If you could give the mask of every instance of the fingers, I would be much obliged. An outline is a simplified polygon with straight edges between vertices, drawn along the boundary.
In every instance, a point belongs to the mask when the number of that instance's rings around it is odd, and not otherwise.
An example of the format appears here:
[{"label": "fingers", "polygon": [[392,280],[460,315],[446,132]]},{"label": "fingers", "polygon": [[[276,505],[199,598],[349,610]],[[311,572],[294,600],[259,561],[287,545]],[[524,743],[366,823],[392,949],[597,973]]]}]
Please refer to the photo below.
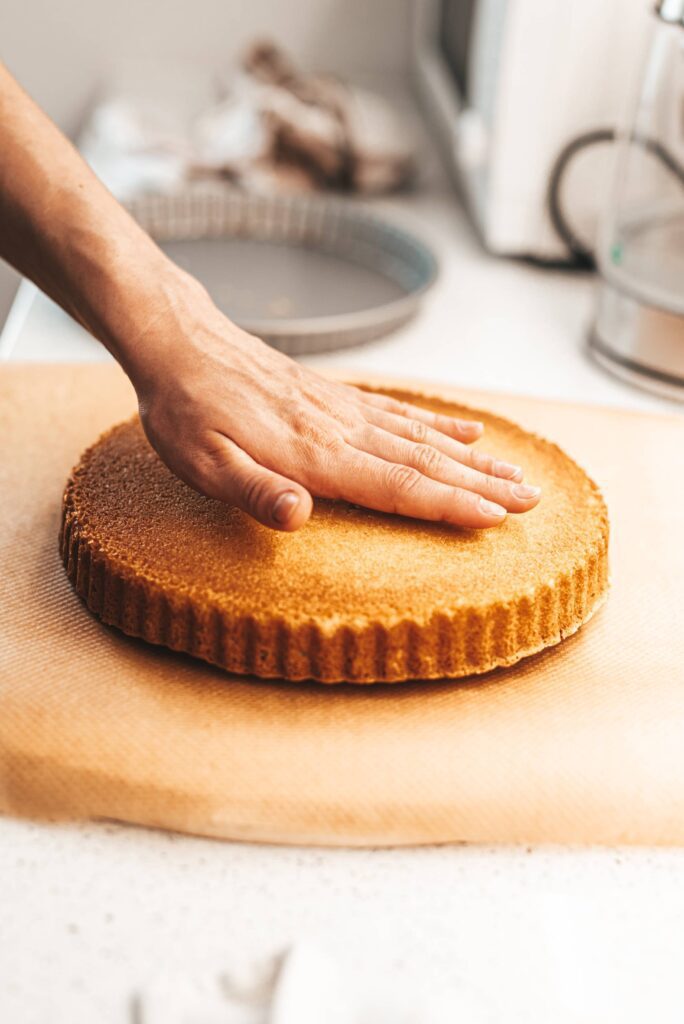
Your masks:
[{"label": "fingers", "polygon": [[362,447],[364,451],[379,458],[414,469],[424,476],[450,486],[472,491],[512,512],[526,512],[539,502],[540,488],[506,480],[479,472],[446,456],[438,449],[426,444],[416,444],[369,425],[363,434]]},{"label": "fingers", "polygon": [[506,509],[474,492],[442,483],[424,475],[414,468],[403,464],[386,461],[347,446],[338,466],[336,477],[337,496],[372,509],[426,520],[446,522],[453,525],[479,529],[497,526],[505,519]]},{"label": "fingers", "polygon": [[370,392],[358,391],[363,404],[373,407],[398,416],[420,422],[448,436],[465,443],[471,443],[480,437],[483,432],[483,424],[478,421],[463,420],[439,414],[433,412],[390,397]]},{"label": "fingers", "polygon": [[279,474],[264,468],[225,436],[217,435],[216,445],[209,452],[202,471],[198,489],[208,496],[238,507],[267,527],[285,531],[296,531],[309,519],[312,509],[312,498],[308,491],[299,484]]},{"label": "fingers", "polygon": [[523,475],[521,467],[497,459],[448,436],[436,429],[429,427],[423,422],[372,408],[367,412],[367,421],[389,432],[418,444],[428,444],[442,452],[450,458],[472,468],[491,475],[518,482],[522,481]]}]

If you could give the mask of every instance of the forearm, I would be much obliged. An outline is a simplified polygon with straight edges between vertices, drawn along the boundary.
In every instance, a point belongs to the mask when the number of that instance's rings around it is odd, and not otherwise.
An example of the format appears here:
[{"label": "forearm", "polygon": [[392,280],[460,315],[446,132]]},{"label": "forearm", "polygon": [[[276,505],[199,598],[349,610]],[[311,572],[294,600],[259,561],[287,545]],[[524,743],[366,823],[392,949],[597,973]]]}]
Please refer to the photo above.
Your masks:
[{"label": "forearm", "polygon": [[483,430],[478,422],[462,421],[324,379],[237,328],[217,309],[199,283],[172,264],[98,181],[78,154],[0,65],[0,255],[29,277],[107,346],[129,375],[137,391],[142,422],[151,443],[169,467],[196,490],[247,511],[266,526],[288,530],[299,529],[311,514],[311,495],[340,498],[376,509],[477,528],[499,525],[508,511],[525,512],[539,501],[539,489],[522,484],[522,469],[467,447]]},{"label": "forearm", "polygon": [[94,175],[75,149],[18,85],[0,63],[0,256],[29,278],[90,331],[114,354],[129,372],[139,353],[135,352],[160,316],[167,315],[180,295],[199,286],[171,263]]}]

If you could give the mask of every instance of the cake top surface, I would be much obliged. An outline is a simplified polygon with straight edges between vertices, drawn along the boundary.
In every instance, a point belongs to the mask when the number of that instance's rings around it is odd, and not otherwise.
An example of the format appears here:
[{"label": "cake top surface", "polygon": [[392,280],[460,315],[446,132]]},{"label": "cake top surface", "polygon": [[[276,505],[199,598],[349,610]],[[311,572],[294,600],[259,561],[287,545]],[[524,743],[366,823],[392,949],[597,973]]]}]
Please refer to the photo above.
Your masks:
[{"label": "cake top surface", "polygon": [[164,590],[187,594],[234,614],[301,622],[314,619],[333,628],[342,623],[392,622],[407,618],[423,623],[436,613],[508,603],[556,584],[591,553],[606,530],[607,512],[598,488],[559,447],[487,412],[404,392],[391,392],[398,397],[461,418],[479,418],[486,428],[480,445],[500,458],[523,466],[526,479],[543,487],[542,502],[524,515],[509,514],[502,525],[485,531],[467,530],[370,511],[339,501],[317,500],[309,523],[296,533],[279,533],[261,526],[241,511],[200,495],[176,478],[162,463],[148,443],[137,418],[113,428],[85,453],[73,476],[69,494],[84,537],[122,570]]}]

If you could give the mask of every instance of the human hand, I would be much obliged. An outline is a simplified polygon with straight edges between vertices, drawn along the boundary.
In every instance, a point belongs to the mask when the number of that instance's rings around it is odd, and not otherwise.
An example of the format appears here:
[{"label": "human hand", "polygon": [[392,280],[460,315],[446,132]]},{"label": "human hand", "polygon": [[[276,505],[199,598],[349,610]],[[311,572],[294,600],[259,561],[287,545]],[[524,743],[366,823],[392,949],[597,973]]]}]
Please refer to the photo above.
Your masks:
[{"label": "human hand", "polygon": [[172,471],[198,491],[239,507],[269,527],[292,531],[304,525],[312,510],[312,496],[344,499],[374,509],[475,528],[495,526],[510,512],[525,512],[537,503],[540,492],[521,483],[523,473],[467,446],[481,434],[481,425],[443,417],[321,377],[239,330],[218,311],[201,285],[171,262],[102,185],[63,136],[0,65],[0,152],[0,255],[31,278],[107,347],[129,375],[138,393],[142,423],[153,446]]},{"label": "human hand", "polygon": [[522,470],[468,446],[482,434],[482,424],[443,416],[322,377],[235,327],[193,281],[191,299],[181,301],[156,319],[137,348],[138,358],[127,368],[138,392],[142,422],[150,442],[172,471],[197,491],[240,508],[266,526],[291,531],[302,527],[312,512],[312,496],[346,500],[372,509],[472,528],[498,526],[509,512],[526,512],[537,504],[541,489],[522,483]]}]

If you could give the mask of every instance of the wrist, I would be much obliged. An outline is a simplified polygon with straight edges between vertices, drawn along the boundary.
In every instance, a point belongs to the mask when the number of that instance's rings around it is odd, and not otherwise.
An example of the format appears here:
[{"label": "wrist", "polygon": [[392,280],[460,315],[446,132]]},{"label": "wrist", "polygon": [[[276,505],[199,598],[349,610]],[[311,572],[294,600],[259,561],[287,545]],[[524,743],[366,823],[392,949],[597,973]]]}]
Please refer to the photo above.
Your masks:
[{"label": "wrist", "polygon": [[177,362],[179,350],[187,349],[192,333],[192,320],[206,318],[208,311],[215,308],[207,292],[199,282],[180,268],[153,245],[153,251],[146,260],[136,260],[134,265],[111,269],[106,276],[106,301],[99,303],[92,324],[86,324],[118,361],[138,391],[167,366]]},{"label": "wrist", "polygon": [[167,259],[159,269],[152,287],[145,286],[134,300],[127,291],[128,308],[109,347],[132,382],[141,402],[147,405],[150,400],[184,401],[189,397],[202,398],[195,393],[198,379],[202,388],[203,372],[211,353],[219,353],[226,368],[239,366],[243,360],[252,361],[254,346],[261,343],[234,324],[217,308],[203,285]]},{"label": "wrist", "polygon": [[109,337],[104,342],[135,383],[137,377],[146,373],[149,367],[171,357],[175,348],[182,342],[183,326],[193,311],[198,311],[212,303],[201,284],[170,261],[165,259],[136,280],[126,282],[121,289],[121,300],[112,311],[109,328]]},{"label": "wrist", "polygon": [[151,350],[156,347],[168,348],[176,334],[172,326],[185,310],[205,308],[213,305],[206,291],[199,282],[171,261],[123,209],[107,197],[98,220],[92,210],[80,211],[78,199],[67,205],[78,228],[58,238],[52,247],[56,254],[57,272],[50,293],[111,352],[135,384],[135,374],[155,355]]}]

